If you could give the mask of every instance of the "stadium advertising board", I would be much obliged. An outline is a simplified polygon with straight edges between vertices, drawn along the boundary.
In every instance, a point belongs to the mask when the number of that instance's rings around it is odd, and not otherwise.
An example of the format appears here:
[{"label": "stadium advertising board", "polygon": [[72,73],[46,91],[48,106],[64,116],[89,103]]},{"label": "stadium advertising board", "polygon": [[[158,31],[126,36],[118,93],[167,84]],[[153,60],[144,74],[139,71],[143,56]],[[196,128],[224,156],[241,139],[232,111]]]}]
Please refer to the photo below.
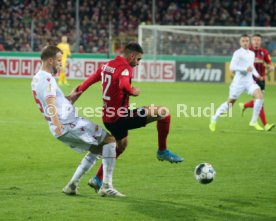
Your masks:
[{"label": "stadium advertising board", "polygon": [[[159,61],[155,62],[151,61],[142,61],[138,68],[134,68],[134,76],[133,80],[150,81],[171,82],[175,82],[175,61]],[[0,59],[0,76],[13,77],[30,77],[34,75],[41,67],[41,60],[37,57],[5,57]],[[67,59],[66,71],[68,79],[85,79],[93,73],[102,65],[108,61],[108,59],[100,59],[78,58]]]},{"label": "stadium advertising board", "polygon": [[6,57],[4,58],[0,58],[0,76],[17,77],[28,77],[33,76],[33,74],[39,70],[41,66],[41,62],[39,58],[29,58],[24,57],[20,58],[16,57]]},{"label": "stadium advertising board", "polygon": [[147,81],[168,82],[175,82],[176,77],[175,76],[175,61],[165,61],[160,60],[156,61],[142,61],[139,66],[134,72],[134,76],[133,80],[140,81]]},{"label": "stadium advertising board", "polygon": [[[274,72],[268,72],[267,69],[265,70],[267,71],[266,74],[266,85],[276,85],[276,65],[275,68]],[[234,75],[230,70],[229,68],[230,66],[230,62],[226,62],[225,65],[225,71],[226,69],[225,76],[225,83],[231,83],[232,79],[233,79]]]},{"label": "stadium advertising board", "polygon": [[218,63],[208,62],[210,63],[202,62],[176,62],[176,80],[178,81],[191,82],[215,82],[219,83],[224,82],[225,71],[225,67],[224,63]]},{"label": "stadium advertising board", "polygon": [[[34,75],[41,67],[41,62],[39,58],[35,57],[7,57],[3,58],[0,58],[0,76],[13,77],[30,77]],[[66,74],[69,79],[83,79],[91,75],[99,67],[108,60],[101,59],[103,60],[89,59],[68,59],[66,67]]]}]

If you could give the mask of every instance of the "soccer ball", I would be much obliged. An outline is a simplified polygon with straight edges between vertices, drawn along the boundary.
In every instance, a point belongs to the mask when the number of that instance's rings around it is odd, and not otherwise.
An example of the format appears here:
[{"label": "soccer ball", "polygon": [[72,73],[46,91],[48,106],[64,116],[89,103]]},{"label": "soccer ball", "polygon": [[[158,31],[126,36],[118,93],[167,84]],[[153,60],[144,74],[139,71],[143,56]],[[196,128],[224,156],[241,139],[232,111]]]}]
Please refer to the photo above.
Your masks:
[{"label": "soccer ball", "polygon": [[198,182],[202,184],[207,184],[212,182],[216,174],[215,170],[214,169],[211,164],[207,163],[202,163],[198,165],[197,165],[194,172],[195,177]]}]

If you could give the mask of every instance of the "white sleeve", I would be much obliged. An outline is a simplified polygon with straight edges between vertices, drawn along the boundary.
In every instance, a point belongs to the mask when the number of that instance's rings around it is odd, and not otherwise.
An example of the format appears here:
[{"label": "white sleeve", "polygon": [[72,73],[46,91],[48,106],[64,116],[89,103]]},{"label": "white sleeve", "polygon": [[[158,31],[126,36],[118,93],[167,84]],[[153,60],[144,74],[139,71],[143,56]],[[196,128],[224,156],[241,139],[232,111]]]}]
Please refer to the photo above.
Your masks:
[{"label": "white sleeve", "polygon": [[238,51],[234,52],[234,53],[230,63],[230,70],[233,72],[239,71],[240,72],[247,72],[247,67],[243,67],[239,64],[239,60],[240,60]]},{"label": "white sleeve", "polygon": [[257,71],[253,65],[253,70],[252,74],[257,78],[260,78],[260,76],[258,72]]},{"label": "white sleeve", "polygon": [[47,78],[46,80],[45,78],[45,83],[43,85],[43,97],[46,99],[50,97],[56,97],[56,94],[57,86],[54,78]]}]

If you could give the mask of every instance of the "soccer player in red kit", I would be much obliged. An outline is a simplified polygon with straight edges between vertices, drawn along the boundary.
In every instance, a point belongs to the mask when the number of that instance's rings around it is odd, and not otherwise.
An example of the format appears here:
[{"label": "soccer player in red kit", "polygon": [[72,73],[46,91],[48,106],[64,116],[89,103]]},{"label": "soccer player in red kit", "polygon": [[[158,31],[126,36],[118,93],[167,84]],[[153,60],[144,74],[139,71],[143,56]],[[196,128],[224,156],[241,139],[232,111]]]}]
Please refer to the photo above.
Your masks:
[{"label": "soccer player in red kit", "polygon": [[[103,113],[103,122],[106,127],[116,139],[117,147],[116,151],[117,157],[126,149],[128,142],[128,130],[134,129],[146,126],[149,122],[157,121],[158,139],[158,144],[157,159],[163,161],[168,161],[172,163],[182,162],[184,159],[178,156],[167,149],[167,142],[166,142],[170,126],[170,115],[168,109],[164,107],[149,107],[145,106],[137,109],[132,110],[128,109],[129,105],[129,96],[139,96],[141,89],[131,86],[131,81],[133,73],[133,68],[138,65],[142,57],[143,51],[141,47],[138,43],[128,43],[124,49],[123,56],[118,56],[104,65],[82,83],[75,89],[75,92],[83,92],[94,83],[101,81],[102,85]],[[97,175],[90,179],[88,184],[97,191],[100,187],[102,182],[102,168],[100,167],[97,173]],[[70,96],[71,100],[76,101],[80,95],[75,96],[73,91]]]},{"label": "soccer player in red kit", "polygon": [[[274,71],[274,66],[272,63],[271,58],[267,50],[266,49],[261,47],[262,40],[262,36],[259,34],[254,34],[252,37],[250,50],[254,52],[255,54],[255,60],[254,65],[257,71],[261,76],[261,78],[259,79],[255,79],[256,82],[260,87],[264,94],[265,86],[265,69],[266,69],[265,65],[266,63],[270,71]],[[270,131],[275,125],[274,123],[271,124],[267,123],[264,107],[263,106],[261,110],[259,116],[263,124],[266,131]],[[239,105],[242,111],[242,115],[244,113],[245,109],[249,108],[253,108],[254,104],[254,100],[252,100],[248,102],[244,104],[245,103],[239,103]]]}]

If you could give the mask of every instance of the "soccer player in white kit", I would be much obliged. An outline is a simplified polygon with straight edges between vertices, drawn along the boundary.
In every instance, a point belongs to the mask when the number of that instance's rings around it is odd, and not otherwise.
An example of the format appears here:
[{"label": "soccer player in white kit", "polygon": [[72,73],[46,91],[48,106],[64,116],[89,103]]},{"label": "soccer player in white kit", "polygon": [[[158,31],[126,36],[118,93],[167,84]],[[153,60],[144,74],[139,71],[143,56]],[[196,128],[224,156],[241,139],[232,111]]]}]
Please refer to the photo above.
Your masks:
[{"label": "soccer player in white kit", "polygon": [[57,72],[60,68],[61,64],[62,51],[55,46],[48,46],[43,49],[41,54],[42,68],[34,75],[32,82],[32,90],[36,102],[48,123],[51,132],[54,137],[70,147],[74,150],[81,153],[88,150],[88,152],[81,162],[68,184],[64,187],[63,192],[66,194],[73,195],[77,194],[77,188],[81,177],[93,167],[100,155],[102,155],[103,171],[103,184],[98,194],[102,196],[113,196],[120,197],[125,196],[112,187],[112,177],[115,164],[116,156],[115,148],[116,144],[114,137],[110,135],[101,127],[83,118],[76,116],[75,109],[71,102],[66,98],[53,77],[52,74]]},{"label": "soccer player in white kit", "polygon": [[257,120],[261,109],[263,104],[263,96],[260,88],[253,79],[253,74],[256,78],[260,78],[260,76],[256,70],[254,66],[254,62],[255,56],[253,52],[249,50],[249,35],[242,35],[240,38],[240,44],[241,48],[235,51],[232,58],[230,65],[230,70],[235,73],[234,78],[230,86],[229,97],[227,101],[220,105],[215,114],[211,119],[211,123],[209,124],[209,128],[212,132],[216,130],[216,124],[218,119],[220,115],[225,113],[233,106],[235,102],[238,98],[243,92],[247,92],[248,95],[253,96],[255,100],[254,105],[253,114],[249,125],[253,127],[257,130],[263,130],[263,128],[258,124]]}]

